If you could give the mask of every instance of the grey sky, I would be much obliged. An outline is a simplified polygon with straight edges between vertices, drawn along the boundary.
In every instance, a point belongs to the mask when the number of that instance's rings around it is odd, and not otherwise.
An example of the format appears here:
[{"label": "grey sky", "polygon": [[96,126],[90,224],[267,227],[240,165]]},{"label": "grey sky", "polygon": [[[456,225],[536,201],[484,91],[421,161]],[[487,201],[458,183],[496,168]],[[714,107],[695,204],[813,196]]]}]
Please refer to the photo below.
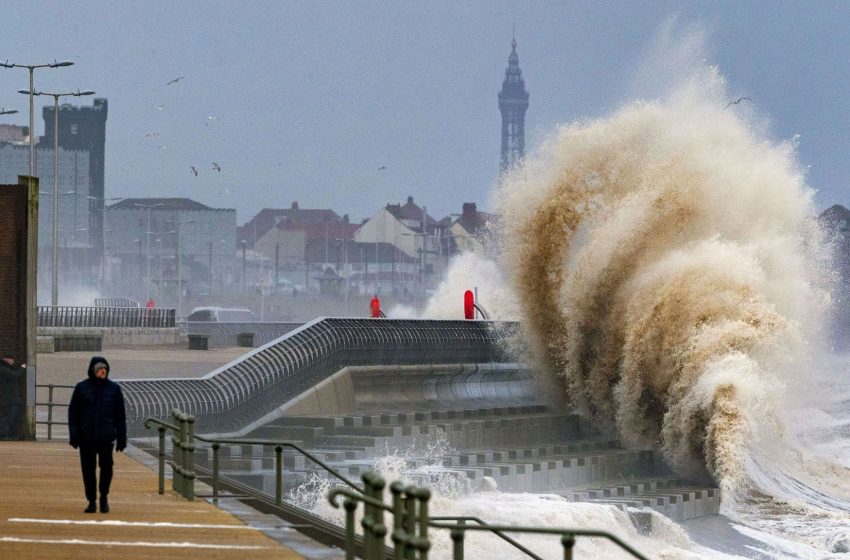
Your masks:
[{"label": "grey sky", "polygon": [[[24,64],[71,59],[76,67],[36,71],[36,89],[93,89],[108,99],[106,196],[188,196],[208,205],[237,208],[239,224],[263,207],[287,206],[295,199],[304,207],[330,207],[358,221],[388,202],[402,201],[409,194],[438,217],[458,211],[465,200],[484,204],[498,173],[500,117],[496,99],[509,55],[512,25],[516,26],[520,63],[531,98],[526,123],[528,151],[558,124],[605,115],[644,92],[636,87],[647,55],[662,27],[686,36],[694,25],[704,31],[707,61],[718,65],[728,80],[731,95],[752,97],[760,114],[770,119],[770,137],[777,140],[800,134],[800,157],[821,208],[836,203],[850,204],[847,179],[850,169],[850,3],[808,2],[216,2],[27,2],[6,2],[0,22],[0,58]],[[27,98],[14,92],[27,86],[27,71],[0,69],[0,105],[22,111],[0,122],[27,124]],[[41,105],[37,99],[36,131],[42,135]]]}]

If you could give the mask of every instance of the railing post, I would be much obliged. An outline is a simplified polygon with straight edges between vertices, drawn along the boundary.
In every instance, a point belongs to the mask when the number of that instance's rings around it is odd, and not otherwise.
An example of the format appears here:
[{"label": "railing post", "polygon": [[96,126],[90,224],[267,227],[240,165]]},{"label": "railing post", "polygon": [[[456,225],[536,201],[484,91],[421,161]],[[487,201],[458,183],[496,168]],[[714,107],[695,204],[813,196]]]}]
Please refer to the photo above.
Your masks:
[{"label": "railing post", "polygon": [[54,387],[53,384],[48,384],[48,408],[47,431],[47,439],[50,440],[52,439],[52,427],[53,405],[53,391]]},{"label": "railing post", "polygon": [[453,560],[464,560],[464,546],[465,532],[462,528],[465,524],[465,520],[462,519],[457,522],[458,528],[451,529],[450,533],[453,544]]},{"label": "railing post", "polygon": [[573,560],[573,550],[575,543],[575,536],[569,533],[564,533],[561,538],[561,543],[564,549],[564,560]]},{"label": "railing post", "polygon": [[183,441],[184,423],[181,417],[181,412],[177,409],[173,409],[172,415],[179,428],[172,436],[172,445],[173,469],[172,487],[174,491],[183,496],[183,489],[184,485],[183,480],[184,471],[182,466],[183,462]]},{"label": "railing post", "polygon": [[277,506],[282,506],[282,488],[283,484],[282,475],[282,445],[276,445],[274,450],[275,452],[275,501]]},{"label": "railing post", "polygon": [[[384,523],[384,510],[376,506],[373,510],[373,530],[375,537],[375,560],[384,560],[386,551],[385,540],[387,529]],[[386,485],[385,480],[376,474],[373,479],[372,490],[372,497],[378,502],[383,503],[384,499],[383,492]]]},{"label": "railing post", "polygon": [[[375,547],[374,544],[374,538],[372,530],[374,523],[372,514],[374,506],[364,501],[364,514],[361,523],[363,530],[364,553],[363,560],[374,560]],[[362,478],[364,485],[364,495],[371,498],[373,494],[372,485],[372,478],[375,474],[370,471],[363,473]]]},{"label": "railing post", "polygon": [[343,503],[346,514],[346,524],[345,528],[346,532],[346,560],[355,560],[355,514],[357,506],[357,502],[349,498],[346,498]]},{"label": "railing post", "polygon": [[405,550],[405,560],[415,560],[415,550],[414,546],[416,515],[416,500],[413,496],[414,486],[409,486],[404,489],[405,497],[405,505],[406,509],[404,521],[404,530],[410,543]]},{"label": "railing post", "polygon": [[158,426],[158,441],[159,445],[158,454],[158,494],[163,495],[164,491],[165,465],[165,432],[166,428],[163,426]]},{"label": "railing post", "polygon": [[190,501],[194,501],[194,482],[195,478],[194,463],[194,453],[195,449],[194,440],[194,427],[195,417],[191,415],[186,415],[186,438],[185,442],[186,462],[186,475],[187,479],[186,492],[186,498]]},{"label": "railing post", "polygon": [[427,560],[430,547],[430,541],[428,537],[429,509],[429,500],[431,496],[431,492],[426,488],[417,488],[415,496],[419,501],[418,514],[418,534],[417,547],[420,552],[419,560]]},{"label": "railing post", "polygon": [[395,547],[394,550],[396,559],[403,560],[406,550],[408,540],[404,530],[404,515],[405,517],[404,502],[402,497],[403,489],[403,485],[398,481],[394,481],[390,486],[390,490],[392,497],[393,521],[393,530],[391,537]]},{"label": "railing post", "polygon": [[213,495],[213,503],[218,504],[219,488],[219,458],[220,444],[216,442],[212,444],[213,456],[213,479],[212,483]]}]

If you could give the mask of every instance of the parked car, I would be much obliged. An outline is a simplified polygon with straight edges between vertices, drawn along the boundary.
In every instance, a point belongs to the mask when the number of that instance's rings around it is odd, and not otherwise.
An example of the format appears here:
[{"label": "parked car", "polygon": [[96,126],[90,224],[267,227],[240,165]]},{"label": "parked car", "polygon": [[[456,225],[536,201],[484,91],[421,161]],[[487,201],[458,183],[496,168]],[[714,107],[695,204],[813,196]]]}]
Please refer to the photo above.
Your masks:
[{"label": "parked car", "polygon": [[226,308],[212,306],[208,307],[198,307],[194,308],[187,318],[187,322],[254,322],[255,320],[253,312],[246,308]]}]

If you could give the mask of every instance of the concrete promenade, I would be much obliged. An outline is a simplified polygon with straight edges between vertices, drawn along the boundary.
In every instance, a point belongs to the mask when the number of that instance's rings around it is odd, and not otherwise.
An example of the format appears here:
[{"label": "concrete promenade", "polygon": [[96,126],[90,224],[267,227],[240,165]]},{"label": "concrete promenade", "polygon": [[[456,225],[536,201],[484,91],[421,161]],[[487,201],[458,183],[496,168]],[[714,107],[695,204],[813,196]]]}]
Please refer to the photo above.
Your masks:
[{"label": "concrete promenade", "polygon": [[160,560],[173,559],[292,559],[303,558],[256,529],[243,524],[238,518],[200,499],[190,503],[167,490],[164,495],[158,495],[156,473],[122,453],[115,453],[115,474],[109,499],[111,512],[86,515],[78,453],[63,442],[17,442],[1,441],[0,446],[0,560],[107,558],[111,560],[156,558]]}]

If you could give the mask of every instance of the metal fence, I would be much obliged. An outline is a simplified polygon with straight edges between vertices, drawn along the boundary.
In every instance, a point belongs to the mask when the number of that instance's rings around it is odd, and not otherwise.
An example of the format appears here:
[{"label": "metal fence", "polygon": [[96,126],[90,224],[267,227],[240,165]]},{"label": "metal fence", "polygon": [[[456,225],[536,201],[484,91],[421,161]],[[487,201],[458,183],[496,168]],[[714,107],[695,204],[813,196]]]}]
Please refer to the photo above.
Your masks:
[{"label": "metal fence", "polygon": [[171,328],[175,327],[175,310],[166,308],[110,307],[92,306],[88,307],[52,306],[38,306],[38,327],[92,327],[96,328],[113,327],[130,327]]},{"label": "metal fence", "polygon": [[213,322],[201,322],[194,321],[185,323],[186,333],[192,335],[203,335],[208,337],[208,342],[210,347],[237,346],[237,336],[244,333],[249,333],[253,335],[253,347],[259,347],[273,341],[303,325],[301,322],[227,322],[223,323]]},{"label": "metal fence", "polygon": [[[532,560],[543,560],[540,556],[508,535],[512,533],[547,535],[560,538],[563,560],[573,560],[577,538],[595,538],[607,540],[632,557],[641,560],[649,559],[615,535],[606,531],[590,529],[504,525],[491,525],[477,517],[466,516],[456,517],[432,516],[429,510],[430,490],[396,481],[389,485],[389,504],[385,497],[386,481],[370,470],[362,475],[363,485],[359,486],[293,442],[243,439],[214,439],[196,435],[194,431],[195,418],[176,409],[171,412],[172,423],[148,417],[143,424],[149,429],[156,426],[158,433],[158,493],[164,495],[166,463],[173,469],[172,485],[175,492],[190,500],[195,498],[195,484],[197,477],[194,460],[199,441],[209,444],[213,451],[212,500],[218,502],[220,481],[219,454],[222,445],[253,445],[272,446],[275,451],[275,503],[279,508],[283,503],[283,448],[291,449],[307,457],[342,483],[330,491],[327,497],[331,506],[345,509],[345,540],[343,548],[346,559],[383,560],[389,556],[398,560],[427,560],[432,546],[432,529],[449,530],[451,539],[453,560],[465,560],[464,540],[468,531],[486,531],[503,540],[516,550]],[[166,430],[172,430],[172,460],[166,460]],[[363,503],[363,519],[357,524],[357,509]],[[362,538],[358,539],[356,533],[357,525],[362,527]],[[392,541],[393,550],[387,549],[387,536]],[[386,522],[385,514],[389,514],[391,526]]]},{"label": "metal fence", "polygon": [[400,365],[512,362],[499,340],[504,332],[515,332],[516,324],[478,321],[399,320],[319,318],[246,355],[241,359],[198,379],[127,380],[121,382],[127,404],[130,435],[144,434],[142,422],[148,416],[165,420],[175,407],[196,417],[198,431],[223,433],[235,431],[271,412],[290,399],[307,390],[345,366],[364,365]]}]

